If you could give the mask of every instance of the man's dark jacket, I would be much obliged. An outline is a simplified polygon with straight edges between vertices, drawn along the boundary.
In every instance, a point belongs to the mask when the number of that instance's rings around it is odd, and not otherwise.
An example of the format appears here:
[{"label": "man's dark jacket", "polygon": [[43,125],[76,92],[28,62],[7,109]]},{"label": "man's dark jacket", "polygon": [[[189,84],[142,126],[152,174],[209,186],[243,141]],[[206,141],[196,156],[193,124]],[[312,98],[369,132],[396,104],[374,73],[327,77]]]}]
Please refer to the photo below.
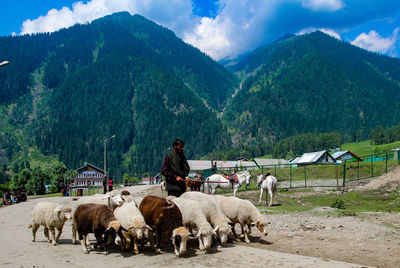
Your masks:
[{"label": "man's dark jacket", "polygon": [[175,177],[179,176],[184,180],[189,173],[190,168],[183,152],[181,154],[173,149],[168,156],[165,157],[163,165],[161,170],[161,174],[166,178],[166,191],[174,191],[176,192],[181,191],[185,191],[186,185],[184,181],[177,181]]}]

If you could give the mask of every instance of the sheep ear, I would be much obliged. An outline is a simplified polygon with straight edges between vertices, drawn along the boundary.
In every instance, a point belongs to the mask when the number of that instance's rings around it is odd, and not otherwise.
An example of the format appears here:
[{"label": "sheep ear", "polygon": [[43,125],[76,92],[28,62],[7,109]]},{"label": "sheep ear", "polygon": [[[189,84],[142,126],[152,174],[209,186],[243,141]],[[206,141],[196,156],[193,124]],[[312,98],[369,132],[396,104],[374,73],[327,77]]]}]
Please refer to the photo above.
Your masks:
[{"label": "sheep ear", "polygon": [[58,216],[60,216],[61,211],[60,207],[56,207],[54,211],[56,213],[57,213]]},{"label": "sheep ear", "polygon": [[148,225],[146,225],[146,227],[149,231],[153,231],[153,229]]},{"label": "sheep ear", "polygon": [[106,199],[110,197],[110,194],[105,194],[103,197],[103,199]]},{"label": "sheep ear", "polygon": [[175,234],[173,234],[171,238],[172,242],[174,240],[175,236]]}]

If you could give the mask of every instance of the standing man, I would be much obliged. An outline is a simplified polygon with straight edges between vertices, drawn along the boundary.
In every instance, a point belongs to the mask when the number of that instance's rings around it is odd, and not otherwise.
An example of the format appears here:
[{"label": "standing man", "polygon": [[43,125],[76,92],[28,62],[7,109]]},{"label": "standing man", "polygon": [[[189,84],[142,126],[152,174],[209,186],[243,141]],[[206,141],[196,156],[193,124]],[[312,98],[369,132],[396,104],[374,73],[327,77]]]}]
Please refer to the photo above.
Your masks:
[{"label": "standing man", "polygon": [[103,194],[106,194],[107,191],[107,187],[108,181],[106,176],[103,181]]},{"label": "standing man", "polygon": [[173,143],[173,150],[165,157],[161,171],[161,173],[166,179],[166,191],[168,192],[168,196],[172,195],[178,197],[186,191],[186,187],[185,178],[189,173],[190,169],[188,163],[184,154],[184,141],[177,139]]},{"label": "standing man", "polygon": [[108,189],[110,193],[113,189],[113,179],[110,177],[109,176],[108,183]]}]

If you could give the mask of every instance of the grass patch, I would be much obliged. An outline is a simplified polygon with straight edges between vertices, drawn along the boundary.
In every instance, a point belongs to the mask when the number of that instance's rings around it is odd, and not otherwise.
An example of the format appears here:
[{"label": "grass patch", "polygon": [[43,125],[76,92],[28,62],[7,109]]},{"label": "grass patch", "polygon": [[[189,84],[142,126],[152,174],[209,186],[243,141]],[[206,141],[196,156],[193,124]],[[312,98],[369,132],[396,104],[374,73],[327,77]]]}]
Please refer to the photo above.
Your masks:
[{"label": "grass patch", "polygon": [[[390,210],[393,212],[400,212],[400,199],[397,199],[397,195],[395,192],[383,194],[379,192],[364,192],[354,191],[339,195],[344,207],[343,211],[359,213],[360,212],[387,212]],[[312,196],[300,198],[303,202],[308,202],[315,206],[328,206],[334,203],[338,200],[338,194],[328,194],[326,195],[316,196]]]},{"label": "grass patch", "polygon": [[377,153],[385,152],[400,147],[400,141],[398,141],[391,143],[379,145],[371,145],[371,141],[370,140],[366,140],[366,141],[351,143],[346,143],[341,146],[342,151],[343,150],[349,150],[355,154],[359,156],[367,155],[371,155]]},{"label": "grass patch", "polygon": [[[330,207],[341,208],[334,211],[324,212],[330,215],[345,216],[357,216],[364,212],[374,212],[378,213],[385,212],[391,212],[396,213],[400,212],[400,200],[396,191],[389,193],[383,193],[378,191],[364,192],[356,191],[339,194],[332,191],[327,193],[316,192],[314,193],[307,193],[312,191],[290,191],[286,192],[282,192],[277,194],[275,202],[276,205],[268,208],[265,203],[265,194],[263,195],[262,204],[257,206],[266,214],[285,213],[302,212],[311,211],[316,208],[323,207]],[[259,192],[254,191],[253,193],[247,192],[245,197],[257,204],[259,195]]]}]

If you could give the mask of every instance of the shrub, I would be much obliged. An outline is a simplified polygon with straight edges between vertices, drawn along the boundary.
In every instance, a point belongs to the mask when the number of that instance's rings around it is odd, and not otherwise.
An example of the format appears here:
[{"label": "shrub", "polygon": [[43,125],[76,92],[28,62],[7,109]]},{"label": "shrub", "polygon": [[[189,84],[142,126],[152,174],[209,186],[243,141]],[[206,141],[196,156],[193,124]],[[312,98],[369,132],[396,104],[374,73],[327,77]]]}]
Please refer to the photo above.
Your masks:
[{"label": "shrub", "polygon": [[344,202],[342,201],[344,200],[338,199],[330,205],[330,207],[340,209],[346,209],[346,206]]}]

